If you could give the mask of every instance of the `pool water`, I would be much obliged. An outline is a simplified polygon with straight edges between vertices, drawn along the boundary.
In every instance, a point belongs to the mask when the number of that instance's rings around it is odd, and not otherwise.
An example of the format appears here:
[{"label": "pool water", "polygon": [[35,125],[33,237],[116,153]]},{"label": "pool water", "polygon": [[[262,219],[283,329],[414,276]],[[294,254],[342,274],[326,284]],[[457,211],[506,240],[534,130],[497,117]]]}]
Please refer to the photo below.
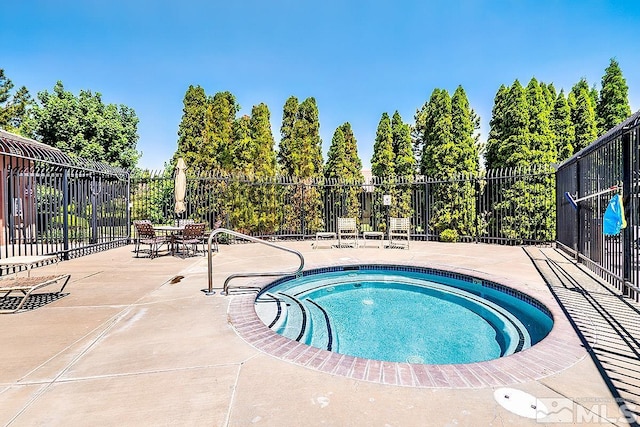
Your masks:
[{"label": "pool water", "polygon": [[526,349],[546,336],[554,323],[543,307],[526,301],[514,292],[505,293],[500,285],[465,276],[427,269],[411,271],[396,267],[388,270],[362,266],[356,269],[352,267],[336,267],[337,271],[309,272],[303,277],[281,280],[263,290],[256,300],[256,310],[261,319],[275,331],[287,337],[315,347],[353,356],[386,361],[433,364],[468,363],[494,359]]}]

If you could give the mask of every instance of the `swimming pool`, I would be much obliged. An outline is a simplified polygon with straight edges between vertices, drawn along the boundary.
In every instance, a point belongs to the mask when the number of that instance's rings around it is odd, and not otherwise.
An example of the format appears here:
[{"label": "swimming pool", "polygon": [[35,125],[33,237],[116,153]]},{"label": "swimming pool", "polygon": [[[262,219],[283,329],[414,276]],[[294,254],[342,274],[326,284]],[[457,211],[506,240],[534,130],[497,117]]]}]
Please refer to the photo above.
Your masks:
[{"label": "swimming pool", "polygon": [[267,285],[255,300],[256,312],[262,321],[273,330],[290,339],[307,345],[341,354],[368,359],[423,364],[460,364],[491,360],[519,352],[537,343],[547,335],[553,326],[552,316],[547,308],[532,297],[495,282],[433,268],[376,264],[372,265],[336,266],[305,271],[301,277],[285,277]]}]

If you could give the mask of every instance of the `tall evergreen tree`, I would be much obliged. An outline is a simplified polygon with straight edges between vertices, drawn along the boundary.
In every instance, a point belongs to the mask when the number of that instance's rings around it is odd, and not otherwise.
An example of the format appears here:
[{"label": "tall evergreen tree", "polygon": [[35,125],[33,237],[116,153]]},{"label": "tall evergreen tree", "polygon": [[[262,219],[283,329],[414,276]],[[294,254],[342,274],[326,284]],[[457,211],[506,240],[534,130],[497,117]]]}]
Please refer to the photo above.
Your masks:
[{"label": "tall evergreen tree", "polygon": [[551,116],[551,129],[556,138],[557,154],[558,161],[562,161],[570,157],[574,153],[575,131],[571,119],[571,111],[563,90],[561,90],[556,99]]},{"label": "tall evergreen tree", "polygon": [[534,164],[542,164],[556,162],[557,156],[555,141],[551,130],[550,115],[552,110],[544,91],[546,86],[544,83],[540,84],[535,78],[532,78],[527,87],[527,100],[529,112],[529,130],[528,128],[530,157],[527,162]]},{"label": "tall evergreen tree", "polygon": [[362,180],[362,162],[358,154],[357,147],[357,141],[354,135],[353,131],[349,122],[344,122],[340,127],[344,136],[345,142],[345,154],[349,168],[349,176],[354,179],[358,180]]},{"label": "tall evergreen tree", "polygon": [[373,155],[371,161],[373,176],[380,177],[391,177],[395,175],[393,141],[391,122],[388,115],[385,111],[382,115],[378,125],[373,151]]},{"label": "tall evergreen tree", "polygon": [[568,103],[571,110],[571,118],[575,131],[575,140],[574,151],[577,152],[581,150],[597,139],[597,123],[595,109],[592,94],[585,80],[581,79],[572,89],[568,98]]},{"label": "tall evergreen tree", "polygon": [[506,101],[503,141],[499,148],[499,152],[498,156],[500,160],[494,167],[504,167],[525,166],[530,163],[531,157],[529,142],[529,111],[526,92],[518,80],[515,80],[509,90]]},{"label": "tall evergreen tree", "polygon": [[206,166],[211,169],[218,170],[228,173],[234,172],[235,168],[234,160],[237,154],[234,142],[234,125],[240,106],[237,102],[234,95],[227,91],[216,93],[208,105],[205,121],[205,140],[201,150],[202,160],[207,162]]},{"label": "tall evergreen tree", "polygon": [[206,163],[200,158],[200,152],[204,144],[205,122],[206,114],[208,106],[208,101],[203,87],[190,85],[185,94],[183,101],[183,115],[178,130],[178,147],[173,159],[172,163],[175,163],[179,157],[183,157],[188,167],[195,169],[201,169]]},{"label": "tall evergreen tree", "polygon": [[466,93],[462,86],[458,86],[451,99],[452,107],[452,138],[458,152],[457,157],[458,172],[475,173],[479,170],[478,136],[477,132],[480,126],[478,117],[475,112],[470,106]]},{"label": "tall evergreen tree", "polygon": [[[325,227],[321,215],[321,195],[317,187],[313,185],[313,180],[322,176],[323,171],[322,144],[319,131],[319,118],[317,105],[314,97],[308,98],[298,105],[296,97],[290,97],[286,102],[284,107],[280,146],[278,157],[282,171],[286,174],[300,180],[298,186],[291,186],[289,196],[291,201],[285,214],[287,218],[287,225],[292,233],[306,233],[318,231]],[[299,212],[307,212],[306,222],[301,224]]]},{"label": "tall evergreen tree", "polygon": [[424,175],[437,178],[447,178],[457,171],[456,158],[452,155],[453,149],[453,136],[451,103],[451,99],[447,91],[442,89],[434,89],[431,96],[425,111],[425,129],[424,144],[421,159],[420,171]]},{"label": "tall evergreen tree", "polygon": [[332,140],[328,153],[327,161],[325,165],[324,177],[328,179],[347,179],[349,176],[349,168],[346,157],[346,145],[344,135],[342,131],[342,127],[338,127],[335,131]]},{"label": "tall evergreen tree", "polygon": [[276,155],[274,149],[275,142],[272,133],[270,119],[270,112],[266,104],[260,103],[252,108],[252,112],[249,126],[252,145],[250,152],[252,159],[252,174],[257,177],[273,177],[276,173]]},{"label": "tall evergreen tree", "polygon": [[396,217],[411,217],[413,213],[411,201],[412,193],[412,177],[416,171],[416,163],[412,148],[411,129],[409,124],[404,123],[398,111],[394,111],[391,121],[392,143],[394,160],[393,161],[396,177],[396,202],[392,204],[391,216]]},{"label": "tall evergreen tree", "polygon": [[611,58],[610,64],[606,69],[602,81],[600,93],[596,109],[597,113],[599,134],[601,135],[626,119],[631,114],[631,110],[628,99],[628,86],[617,61]]},{"label": "tall evergreen tree", "polygon": [[281,136],[277,158],[281,169],[284,175],[292,176],[296,175],[296,166],[298,162],[296,157],[300,150],[294,135],[294,127],[298,113],[299,104],[298,100],[294,95],[287,99],[283,108],[283,115],[281,129],[280,128]]},{"label": "tall evergreen tree", "polygon": [[505,121],[506,121],[505,115],[507,106],[507,101],[509,90],[506,86],[501,85],[498,90],[494,98],[494,103],[492,111],[492,116],[490,122],[490,130],[486,145],[485,156],[485,164],[487,169],[491,169],[499,167],[503,164],[505,159],[501,158],[500,148],[505,138],[507,133]]},{"label": "tall evergreen tree", "polygon": [[415,173],[416,163],[412,148],[411,129],[410,124],[404,123],[398,111],[395,111],[391,121],[392,140],[392,144],[394,156],[394,164],[395,174],[398,176],[410,176]]}]

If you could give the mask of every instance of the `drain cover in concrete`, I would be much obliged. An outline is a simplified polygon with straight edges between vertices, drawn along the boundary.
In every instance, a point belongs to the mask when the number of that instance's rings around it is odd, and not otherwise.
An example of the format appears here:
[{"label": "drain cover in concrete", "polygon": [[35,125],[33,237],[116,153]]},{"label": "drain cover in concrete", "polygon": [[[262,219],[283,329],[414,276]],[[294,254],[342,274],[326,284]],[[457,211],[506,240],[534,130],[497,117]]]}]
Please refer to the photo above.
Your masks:
[{"label": "drain cover in concrete", "polygon": [[520,416],[533,419],[540,419],[545,418],[548,414],[548,410],[542,402],[534,396],[523,391],[511,388],[499,388],[494,393],[495,400],[503,407],[509,411]]}]

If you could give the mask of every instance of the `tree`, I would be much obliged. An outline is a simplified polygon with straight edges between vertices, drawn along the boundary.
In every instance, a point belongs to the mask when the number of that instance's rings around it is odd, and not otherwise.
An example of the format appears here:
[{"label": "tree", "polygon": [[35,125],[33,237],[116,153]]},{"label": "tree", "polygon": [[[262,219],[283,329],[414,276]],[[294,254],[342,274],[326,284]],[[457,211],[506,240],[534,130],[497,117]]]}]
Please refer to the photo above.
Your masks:
[{"label": "tree", "polygon": [[556,138],[557,156],[558,161],[563,161],[570,157],[574,152],[575,134],[575,130],[571,121],[571,111],[563,90],[561,90],[556,99],[551,115],[551,129]]},{"label": "tree", "polygon": [[393,141],[391,123],[388,115],[385,111],[382,115],[378,125],[371,162],[373,176],[380,177],[390,177],[395,175]]},{"label": "tree", "polygon": [[[297,97],[290,97],[285,104],[283,112],[283,120],[281,128],[281,139],[278,157],[281,169],[284,173],[299,180],[298,184],[290,187],[288,195],[290,202],[285,213],[287,226],[294,232],[304,234],[321,230],[324,226],[321,214],[321,195],[317,187],[313,183],[314,179],[321,177],[323,172],[322,143],[320,136],[318,110],[315,99],[311,97],[306,99],[298,105]],[[299,212],[307,212],[306,223],[301,223]]]},{"label": "tree", "polygon": [[65,90],[61,82],[57,82],[51,94],[46,90],[37,94],[41,105],[34,108],[34,114],[36,123],[35,132],[42,142],[56,147],[69,154],[129,169],[135,166],[140,155],[136,150],[138,119],[133,109],[123,105],[117,106],[113,104],[104,105],[100,93],[82,90],[77,97]]},{"label": "tree", "polygon": [[34,123],[31,112],[34,102],[26,87],[22,86],[15,93],[11,93],[14,86],[13,82],[4,76],[4,70],[0,68],[0,127],[12,132],[31,138],[34,138]]},{"label": "tree", "polygon": [[611,58],[610,64],[606,69],[602,81],[600,93],[596,108],[599,134],[601,135],[626,119],[631,114],[631,110],[628,99],[628,86],[617,61]]},{"label": "tree", "polygon": [[500,160],[494,167],[505,167],[524,166],[529,164],[531,157],[529,142],[529,110],[526,93],[519,81],[515,80],[508,92],[504,114],[504,134],[502,135],[503,141],[500,145],[498,156]]},{"label": "tree", "polygon": [[291,96],[286,101],[283,110],[282,124],[280,129],[281,135],[277,159],[284,174],[291,176],[296,175],[295,168],[297,161],[295,157],[299,152],[299,147],[296,146],[296,142],[294,134],[294,127],[298,112],[299,103],[297,97]]},{"label": "tree", "polygon": [[575,131],[575,140],[574,151],[578,152],[596,140],[597,136],[597,123],[595,110],[595,106],[590,89],[589,89],[585,79],[581,79],[572,89],[568,97],[568,103],[571,110],[571,118]]},{"label": "tree", "polygon": [[363,180],[362,171],[362,162],[358,154],[357,145],[357,141],[354,135],[353,131],[349,122],[344,122],[340,127],[344,136],[345,142],[345,152],[346,160],[349,170],[349,177],[361,181]]},{"label": "tree", "polygon": [[270,119],[270,112],[266,104],[260,103],[252,108],[252,112],[249,125],[252,144],[250,151],[250,162],[252,166],[251,174],[257,177],[273,177],[276,173],[276,155],[274,149],[275,142],[272,133]]},{"label": "tree", "polygon": [[552,163],[556,161],[557,155],[554,138],[551,130],[550,117],[553,105],[549,105],[547,96],[545,93],[546,84],[538,82],[535,78],[532,78],[527,86],[526,93],[528,107],[529,125],[528,133],[529,137],[528,143],[531,156],[527,163],[535,164]]},{"label": "tree", "polygon": [[206,163],[201,157],[201,150],[204,145],[205,123],[208,101],[204,89],[199,86],[194,87],[190,85],[185,94],[183,101],[183,115],[178,130],[178,147],[173,159],[172,164],[176,162],[178,157],[183,157],[189,168],[196,169],[202,169]]},{"label": "tree", "polygon": [[408,182],[415,175],[416,163],[412,148],[411,129],[409,124],[404,123],[398,111],[395,111],[391,120],[392,141],[394,160],[394,167],[397,178],[396,199],[393,203],[390,215],[394,217],[409,217],[413,215],[412,202],[412,182]]},{"label": "tree", "polygon": [[208,104],[205,117],[205,122],[204,143],[201,149],[201,162],[205,163],[207,167],[227,173],[232,173],[235,169],[235,159],[238,154],[234,142],[234,125],[240,106],[237,102],[234,95],[227,91],[216,93],[213,98]]},{"label": "tree", "polygon": [[485,152],[485,160],[486,168],[490,169],[498,167],[503,164],[505,160],[500,156],[500,148],[504,140],[507,133],[505,121],[505,115],[507,104],[508,90],[506,86],[501,85],[498,90],[494,98],[494,105],[492,111],[492,116],[490,122],[490,129]]}]

